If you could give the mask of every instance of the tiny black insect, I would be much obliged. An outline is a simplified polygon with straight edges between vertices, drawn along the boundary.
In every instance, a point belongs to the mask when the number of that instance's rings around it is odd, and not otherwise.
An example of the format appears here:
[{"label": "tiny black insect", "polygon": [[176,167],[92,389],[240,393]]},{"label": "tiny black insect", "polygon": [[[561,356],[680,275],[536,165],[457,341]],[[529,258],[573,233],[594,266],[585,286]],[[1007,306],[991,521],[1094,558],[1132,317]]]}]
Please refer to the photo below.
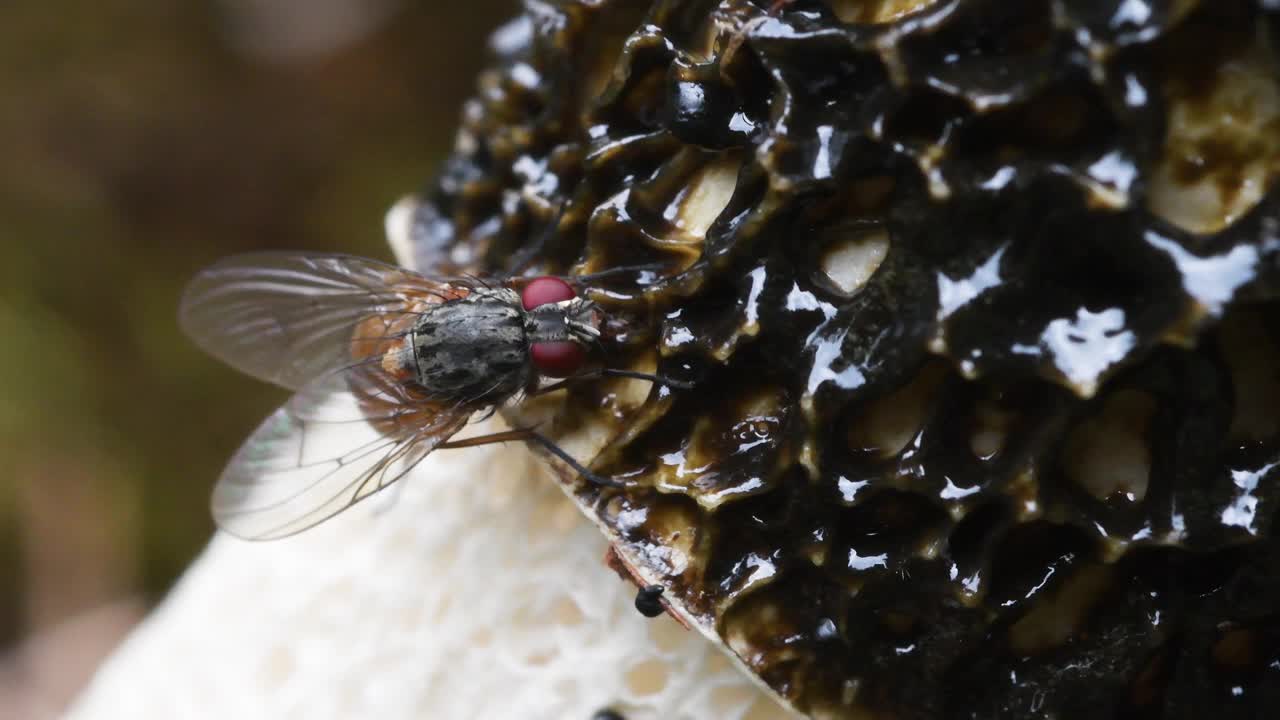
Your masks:
[{"label": "tiny black insect", "polygon": [[662,585],[649,585],[639,590],[634,601],[635,608],[643,615],[650,618],[657,617],[666,611],[661,599],[664,589]]},{"label": "tiny black insect", "polygon": [[626,720],[625,716],[618,712],[610,708],[606,708],[600,710],[593,714],[591,720]]}]

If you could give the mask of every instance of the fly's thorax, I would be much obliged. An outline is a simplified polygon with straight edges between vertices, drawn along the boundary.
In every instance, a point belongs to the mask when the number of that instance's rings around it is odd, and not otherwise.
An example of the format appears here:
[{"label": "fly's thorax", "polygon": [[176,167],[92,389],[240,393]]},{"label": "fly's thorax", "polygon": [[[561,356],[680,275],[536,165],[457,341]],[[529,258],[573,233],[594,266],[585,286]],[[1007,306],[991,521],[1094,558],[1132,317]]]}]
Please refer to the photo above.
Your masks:
[{"label": "fly's thorax", "polygon": [[522,389],[530,380],[529,345],[526,335],[525,312],[515,291],[504,289],[477,290],[464,298],[435,305],[423,314],[411,336],[418,383],[432,396],[459,403],[481,405],[501,402]]}]

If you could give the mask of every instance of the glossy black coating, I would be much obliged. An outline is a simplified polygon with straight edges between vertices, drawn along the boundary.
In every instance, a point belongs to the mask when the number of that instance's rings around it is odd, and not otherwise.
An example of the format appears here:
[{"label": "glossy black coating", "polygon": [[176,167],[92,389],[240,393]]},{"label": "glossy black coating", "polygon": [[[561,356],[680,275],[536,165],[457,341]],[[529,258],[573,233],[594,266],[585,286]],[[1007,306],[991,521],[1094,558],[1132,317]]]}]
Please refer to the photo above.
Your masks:
[{"label": "glossy black coating", "polygon": [[[633,485],[627,491],[576,488],[628,560],[667,587],[663,598],[718,635],[768,685],[803,713],[862,718],[1261,718],[1280,705],[1280,246],[1279,124],[1248,99],[1275,91],[1280,28],[1274,3],[1251,0],[921,0],[914,2],[691,0],[581,2],[529,2],[466,109],[458,147],[418,207],[413,240],[424,268],[587,274],[630,265],[657,269],[600,277],[587,292],[621,324],[613,366],[648,358],[662,374],[695,380],[694,390],[654,389],[639,412],[625,413],[610,385],[585,383],[570,392],[561,420],[605,427],[611,438],[598,468]],[[828,273],[829,251],[884,237],[883,258],[856,288]],[[684,215],[690,194],[716,195],[716,176],[732,180],[704,234]]]}]

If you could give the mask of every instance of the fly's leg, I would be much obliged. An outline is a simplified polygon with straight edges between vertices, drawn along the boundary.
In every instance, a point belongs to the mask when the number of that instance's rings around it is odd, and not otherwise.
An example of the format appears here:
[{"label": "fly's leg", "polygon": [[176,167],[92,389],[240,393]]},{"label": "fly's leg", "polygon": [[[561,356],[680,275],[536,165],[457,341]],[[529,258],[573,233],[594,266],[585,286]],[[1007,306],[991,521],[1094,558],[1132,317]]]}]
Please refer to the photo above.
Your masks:
[{"label": "fly's leg", "polygon": [[576,471],[585,479],[597,485],[616,488],[626,488],[625,484],[616,480],[604,478],[587,469],[551,440],[537,432],[529,431],[528,439],[541,445],[548,451],[565,462]]},{"label": "fly's leg", "polygon": [[624,484],[618,481],[602,477],[589,470],[561,448],[552,440],[530,428],[519,428],[460,440],[451,440],[437,445],[436,449],[456,449],[512,441],[526,441],[538,444],[567,464],[589,482],[606,487],[625,488]]},{"label": "fly's leg", "polygon": [[694,388],[694,383],[677,380],[667,376],[633,371],[605,368],[603,368],[598,371],[600,375],[612,377],[623,377],[646,380],[680,390],[690,390]]},{"label": "fly's leg", "polygon": [[529,439],[530,429],[519,428],[458,440],[451,440],[437,444],[435,449],[457,449],[513,441],[521,441]]},{"label": "fly's leg", "polygon": [[578,276],[566,276],[564,279],[570,282],[583,283],[614,275],[629,273],[638,273],[646,271],[659,271],[667,267],[663,264],[659,263],[651,263],[647,264],[642,264],[618,267]]},{"label": "fly's leg", "polygon": [[605,368],[596,368],[543,387],[532,390],[527,394],[534,396],[548,393],[568,387],[573,382],[601,377],[622,377],[646,380],[681,390],[690,390],[695,386],[691,383],[677,380],[665,376],[633,371]]},{"label": "fly's leg", "polygon": [[[564,281],[580,293],[588,284],[596,280],[616,275],[631,274],[637,274],[648,271],[658,272],[668,266],[658,263],[648,263],[612,268],[589,274],[576,276],[568,275],[554,275],[550,276]],[[518,290],[538,278],[529,276],[515,276],[508,278],[509,285]]]}]

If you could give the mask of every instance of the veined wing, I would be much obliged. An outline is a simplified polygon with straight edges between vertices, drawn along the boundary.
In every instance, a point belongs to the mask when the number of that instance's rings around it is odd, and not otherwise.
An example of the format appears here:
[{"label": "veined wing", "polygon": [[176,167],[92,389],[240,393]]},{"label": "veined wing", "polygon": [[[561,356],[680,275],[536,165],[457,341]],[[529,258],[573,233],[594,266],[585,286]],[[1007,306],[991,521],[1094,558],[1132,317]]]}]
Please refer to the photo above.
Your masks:
[{"label": "veined wing", "polygon": [[[188,284],[181,303],[180,322],[185,332],[204,350],[248,375],[294,390],[373,353],[377,342],[406,331],[414,317],[431,304],[465,296],[470,291],[466,284],[430,279],[391,265],[349,255],[260,252],[227,257],[202,271]],[[359,326],[361,337],[352,335]]]},{"label": "veined wing", "polygon": [[321,523],[402,478],[439,444],[446,441],[466,423],[472,411],[461,407],[443,407],[423,397],[410,386],[396,382],[371,364],[333,373],[310,384],[261,424],[234,456],[215,487],[211,504],[214,518],[221,529],[244,539],[267,540],[290,536]]}]

